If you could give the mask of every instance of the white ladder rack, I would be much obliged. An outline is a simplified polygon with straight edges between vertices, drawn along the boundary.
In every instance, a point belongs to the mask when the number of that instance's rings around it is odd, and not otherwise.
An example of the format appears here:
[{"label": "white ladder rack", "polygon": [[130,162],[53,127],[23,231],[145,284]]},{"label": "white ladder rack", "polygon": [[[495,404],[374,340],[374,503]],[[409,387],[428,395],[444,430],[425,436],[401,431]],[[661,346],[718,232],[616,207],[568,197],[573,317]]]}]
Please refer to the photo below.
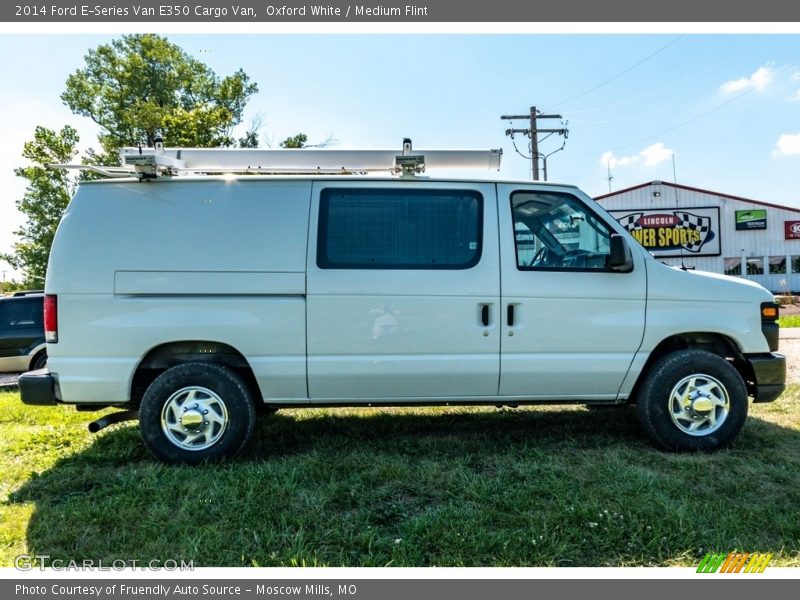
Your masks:
[{"label": "white ladder rack", "polygon": [[134,175],[141,179],[190,174],[348,174],[380,172],[410,176],[430,169],[461,168],[499,170],[502,156],[502,149],[480,150],[428,150],[412,151],[410,140],[405,139],[401,154],[396,150],[284,149],[188,148],[165,148],[157,142],[154,148],[125,147],[120,152],[122,167],[102,167],[87,165],[48,165],[52,168],[79,168],[93,171],[108,177],[127,177]]}]

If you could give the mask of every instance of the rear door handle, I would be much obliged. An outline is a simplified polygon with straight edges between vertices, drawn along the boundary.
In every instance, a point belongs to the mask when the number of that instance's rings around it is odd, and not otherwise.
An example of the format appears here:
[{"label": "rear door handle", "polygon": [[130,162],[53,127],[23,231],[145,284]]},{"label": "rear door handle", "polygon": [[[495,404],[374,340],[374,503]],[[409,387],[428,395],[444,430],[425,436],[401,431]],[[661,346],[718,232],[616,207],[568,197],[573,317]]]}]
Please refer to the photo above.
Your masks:
[{"label": "rear door handle", "polygon": [[513,327],[514,325],[515,312],[514,305],[510,303],[507,307],[507,324],[509,327]]}]

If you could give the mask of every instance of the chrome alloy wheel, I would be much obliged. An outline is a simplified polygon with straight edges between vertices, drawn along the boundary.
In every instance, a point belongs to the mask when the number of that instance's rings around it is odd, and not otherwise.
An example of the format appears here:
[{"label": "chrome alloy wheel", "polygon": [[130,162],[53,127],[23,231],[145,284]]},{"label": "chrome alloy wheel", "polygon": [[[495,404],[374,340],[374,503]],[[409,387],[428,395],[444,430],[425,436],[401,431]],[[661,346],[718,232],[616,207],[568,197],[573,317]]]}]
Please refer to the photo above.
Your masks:
[{"label": "chrome alloy wheel", "polygon": [[693,374],[680,380],[671,391],[668,401],[668,409],[673,422],[682,432],[692,436],[705,436],[719,429],[725,421],[730,411],[730,399],[727,391],[720,381],[710,375],[700,374]]},{"label": "chrome alloy wheel", "polygon": [[167,399],[161,412],[161,426],[164,433],[171,443],[182,449],[196,451],[205,449],[213,445],[221,438],[228,424],[228,413],[224,402],[220,396],[207,388],[196,386],[180,388]]}]

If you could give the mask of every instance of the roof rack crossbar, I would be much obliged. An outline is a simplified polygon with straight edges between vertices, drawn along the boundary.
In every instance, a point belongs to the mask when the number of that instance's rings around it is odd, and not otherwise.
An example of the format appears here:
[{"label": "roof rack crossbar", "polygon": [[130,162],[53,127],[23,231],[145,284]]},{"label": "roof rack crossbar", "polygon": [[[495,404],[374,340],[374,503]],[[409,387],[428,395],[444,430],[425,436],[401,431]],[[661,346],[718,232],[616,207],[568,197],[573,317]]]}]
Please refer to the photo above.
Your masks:
[{"label": "roof rack crossbar", "polygon": [[135,173],[135,170],[123,167],[105,166],[78,164],[63,164],[49,163],[44,166],[52,170],[58,169],[77,170],[83,170],[93,172],[111,178],[116,178],[129,177]]}]

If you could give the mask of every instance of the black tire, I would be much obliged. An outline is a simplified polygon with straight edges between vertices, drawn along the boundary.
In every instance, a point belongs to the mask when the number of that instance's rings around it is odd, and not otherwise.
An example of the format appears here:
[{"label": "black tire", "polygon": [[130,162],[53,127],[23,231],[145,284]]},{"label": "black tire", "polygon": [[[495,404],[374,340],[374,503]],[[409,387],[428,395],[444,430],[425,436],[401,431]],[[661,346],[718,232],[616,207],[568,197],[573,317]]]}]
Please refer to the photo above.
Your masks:
[{"label": "black tire", "polygon": [[[642,427],[656,446],[667,451],[711,451],[727,447],[736,439],[746,420],[748,411],[748,398],[745,383],[734,367],[722,357],[703,350],[681,350],[669,354],[661,358],[650,368],[638,393],[637,411]],[[723,401],[727,396],[727,406],[717,406],[708,410],[709,403]],[[696,376],[697,388],[688,379]],[[691,426],[698,427],[693,434],[687,431]],[[698,404],[705,401],[706,405]]]},{"label": "black tire", "polygon": [[[256,411],[248,388],[239,376],[227,368],[214,364],[194,362],[172,367],[157,377],[146,390],[139,409],[139,426],[144,443],[154,456],[167,463],[199,464],[233,457],[241,451],[251,437],[256,419]],[[212,416],[201,416],[210,412]]]},{"label": "black tire", "polygon": [[47,355],[45,351],[41,351],[35,356],[30,364],[30,370],[33,371],[42,369],[46,367],[47,363]]}]

